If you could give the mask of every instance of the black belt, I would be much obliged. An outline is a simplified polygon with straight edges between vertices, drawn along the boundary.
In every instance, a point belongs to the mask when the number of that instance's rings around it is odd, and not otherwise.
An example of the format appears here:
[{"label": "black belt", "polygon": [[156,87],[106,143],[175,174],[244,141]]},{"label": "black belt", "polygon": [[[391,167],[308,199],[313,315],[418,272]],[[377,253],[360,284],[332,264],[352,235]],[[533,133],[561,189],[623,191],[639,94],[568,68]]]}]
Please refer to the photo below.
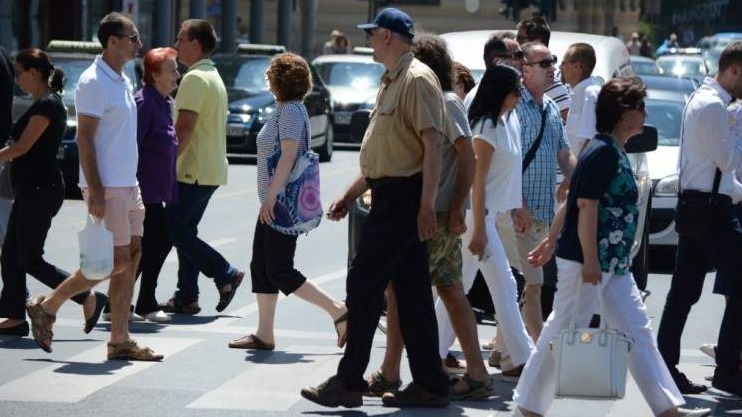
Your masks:
[{"label": "black belt", "polygon": [[370,178],[366,177],[366,182],[372,189],[376,189],[393,185],[418,182],[422,180],[422,173],[417,173],[413,175],[405,177],[383,177],[375,179]]},{"label": "black belt", "polygon": [[680,193],[679,198],[685,201],[699,203],[708,203],[726,205],[732,205],[732,199],[729,195],[719,193],[715,194],[711,192],[706,192],[695,190],[685,190]]}]

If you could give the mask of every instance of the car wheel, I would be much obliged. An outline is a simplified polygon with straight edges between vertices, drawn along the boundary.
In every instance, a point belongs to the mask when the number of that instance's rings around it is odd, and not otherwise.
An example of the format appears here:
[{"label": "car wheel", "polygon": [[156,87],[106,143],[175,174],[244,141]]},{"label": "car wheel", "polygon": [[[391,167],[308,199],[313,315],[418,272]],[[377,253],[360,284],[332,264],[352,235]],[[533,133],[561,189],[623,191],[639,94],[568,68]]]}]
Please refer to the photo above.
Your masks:
[{"label": "car wheel", "polygon": [[631,271],[635,281],[639,290],[644,291],[646,288],[648,280],[649,268],[649,227],[648,229],[649,222],[645,221],[644,228],[642,232],[641,242],[639,250],[632,263]]},{"label": "car wheel", "polygon": [[321,162],[327,162],[331,161],[333,152],[334,130],[331,123],[328,122],[325,132],[325,141],[323,145],[317,150]]}]

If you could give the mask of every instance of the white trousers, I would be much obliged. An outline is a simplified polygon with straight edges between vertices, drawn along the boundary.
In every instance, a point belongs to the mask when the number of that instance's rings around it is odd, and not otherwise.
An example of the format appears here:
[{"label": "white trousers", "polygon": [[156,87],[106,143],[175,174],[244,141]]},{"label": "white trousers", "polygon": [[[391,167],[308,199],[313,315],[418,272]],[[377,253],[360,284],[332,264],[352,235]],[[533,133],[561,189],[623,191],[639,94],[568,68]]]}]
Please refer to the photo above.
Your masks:
[{"label": "white trousers", "polygon": [[[462,256],[463,260],[462,279],[465,293],[471,289],[478,269],[481,271],[489,290],[498,318],[498,331],[503,333],[505,343],[513,364],[517,366],[526,362],[534,347],[532,340],[528,334],[520,313],[518,304],[516,282],[507,260],[505,250],[496,229],[494,215],[487,216],[485,221],[488,244],[485,250],[486,258],[481,262],[469,252],[468,247],[473,231],[473,218],[469,210],[466,217],[467,231],[462,237]],[[443,359],[456,338],[451,325],[450,319],[444,305],[439,298],[436,303],[436,318],[438,322],[440,355]]]},{"label": "white trousers", "polygon": [[[658,415],[672,407],[683,405],[684,401],[658,351],[651,329],[645,306],[631,274],[621,275],[603,273],[600,285],[582,285],[579,293],[580,301],[576,321],[577,327],[586,327],[597,307],[597,291],[602,291],[605,317],[608,326],[624,331],[634,342],[630,353],[629,370],[654,414]],[[552,312],[546,322],[535,351],[528,361],[515,390],[513,400],[519,407],[545,416],[554,398],[555,386],[555,361],[548,346],[569,324],[576,299],[578,286],[582,278],[582,264],[557,257],[558,279]]]}]

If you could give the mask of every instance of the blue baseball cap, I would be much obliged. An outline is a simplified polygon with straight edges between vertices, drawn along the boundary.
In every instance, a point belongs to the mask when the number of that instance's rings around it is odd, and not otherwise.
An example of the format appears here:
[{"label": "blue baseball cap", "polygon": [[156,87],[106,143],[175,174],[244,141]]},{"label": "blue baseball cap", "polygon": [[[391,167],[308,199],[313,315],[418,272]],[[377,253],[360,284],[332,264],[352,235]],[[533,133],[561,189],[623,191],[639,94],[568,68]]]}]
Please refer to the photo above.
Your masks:
[{"label": "blue baseball cap", "polygon": [[385,8],[378,14],[372,23],[361,24],[356,27],[367,32],[375,28],[384,28],[396,33],[397,33],[410,39],[414,38],[414,31],[413,22],[410,16],[401,10],[394,8]]}]

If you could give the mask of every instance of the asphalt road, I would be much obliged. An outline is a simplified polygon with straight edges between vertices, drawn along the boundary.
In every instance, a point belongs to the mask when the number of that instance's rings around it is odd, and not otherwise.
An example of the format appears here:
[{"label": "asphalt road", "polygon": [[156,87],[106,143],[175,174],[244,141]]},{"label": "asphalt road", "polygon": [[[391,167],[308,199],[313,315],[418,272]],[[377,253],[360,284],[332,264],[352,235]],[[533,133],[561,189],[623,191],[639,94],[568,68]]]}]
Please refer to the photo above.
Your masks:
[{"label": "asphalt road", "polygon": [[[89,335],[82,334],[82,309],[73,303],[65,304],[58,317],[52,355],[39,350],[30,338],[0,338],[0,417],[95,416],[178,417],[337,415],[352,416],[508,416],[513,385],[496,378],[498,396],[484,402],[458,402],[443,410],[402,410],[383,408],[379,399],[367,399],[363,408],[351,410],[321,408],[299,397],[300,387],[319,383],[334,373],[342,351],[335,347],[335,334],[330,319],[319,310],[294,297],[280,297],[276,323],[278,348],[273,352],[248,352],[226,348],[229,340],[252,332],[257,320],[257,308],[247,280],[225,313],[216,314],[217,291],[209,279],[201,277],[201,315],[176,318],[170,325],[136,322],[130,326],[135,337],[166,355],[163,363],[107,362],[104,357],[108,325],[103,323]],[[237,267],[248,270],[253,232],[258,210],[255,167],[253,163],[231,164],[228,185],[218,189],[200,226],[201,235]],[[295,265],[332,295],[343,299],[346,272],[347,223],[324,221],[318,229],[299,239]],[[696,382],[713,373],[713,361],[698,350],[700,343],[716,340],[724,299],[711,293],[713,275],[708,276],[705,295],[693,311],[683,339],[683,371]],[[46,245],[47,260],[71,271],[78,264],[76,234],[84,225],[85,209],[81,201],[67,201],[54,222]],[[651,416],[651,412],[631,379],[624,400],[618,402],[557,400],[549,415],[557,417],[594,416]],[[322,190],[325,207],[340,193],[357,173],[357,151],[337,151],[332,163],[322,164]],[[740,399],[712,390],[705,395],[687,397],[690,406],[712,406],[715,417],[742,414]],[[670,279],[668,274],[651,274],[647,308],[657,324]],[[171,254],[161,275],[157,295],[162,302],[171,296],[176,281],[177,259]],[[384,337],[378,331],[368,372],[377,368],[383,355]],[[485,341],[495,333],[496,327],[486,324],[479,326],[480,338]],[[29,293],[35,295],[48,291],[35,280],[29,279]],[[404,365],[403,380],[409,382],[409,371]],[[97,288],[105,292],[106,283]]]}]

